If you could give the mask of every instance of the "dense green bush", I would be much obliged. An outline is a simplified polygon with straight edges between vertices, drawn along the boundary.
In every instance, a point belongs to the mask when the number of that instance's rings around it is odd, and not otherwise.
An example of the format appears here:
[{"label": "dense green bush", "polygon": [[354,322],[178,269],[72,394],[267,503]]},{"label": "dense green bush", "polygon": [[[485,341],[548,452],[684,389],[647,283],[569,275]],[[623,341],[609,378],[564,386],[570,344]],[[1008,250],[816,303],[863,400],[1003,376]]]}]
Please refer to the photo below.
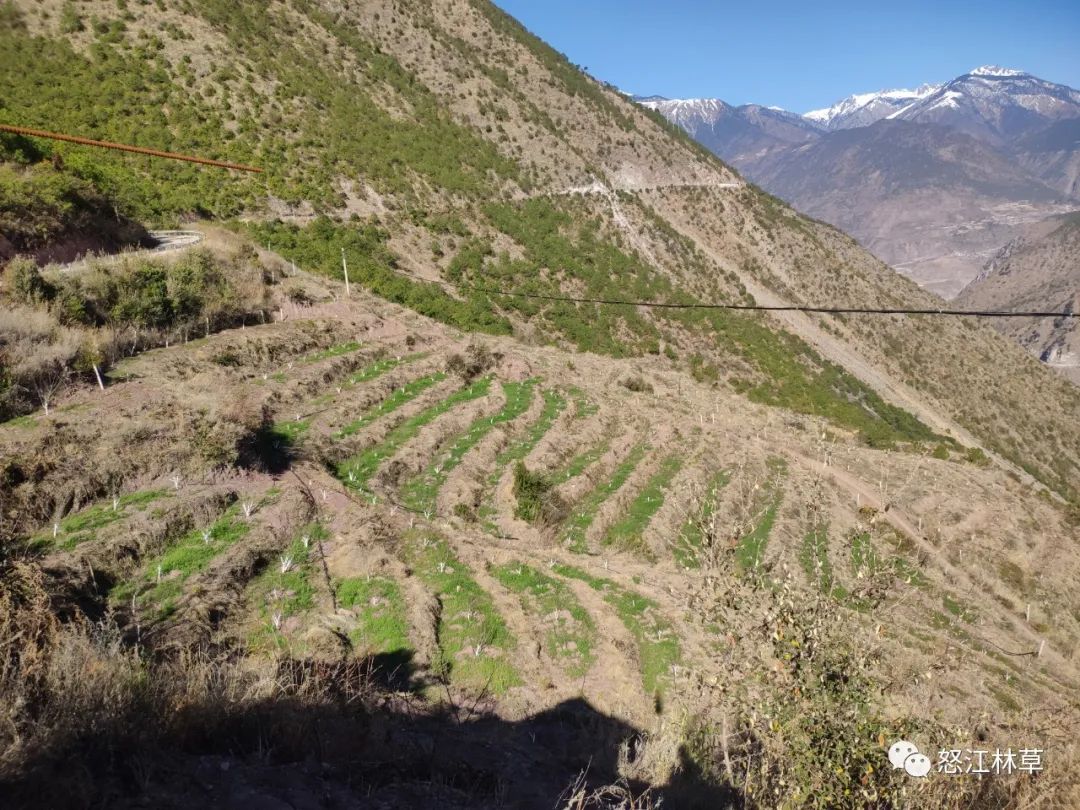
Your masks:
[{"label": "dense green bush", "polygon": [[25,258],[17,258],[9,263],[5,272],[6,287],[17,302],[34,305],[52,300],[56,294],[56,289],[42,278],[40,270],[34,262]]},{"label": "dense green bush", "polygon": [[516,500],[515,516],[529,522],[547,525],[555,525],[565,517],[566,505],[554,491],[554,484],[542,473],[530,471],[520,459],[514,466],[513,475],[513,493]]},{"label": "dense green bush", "polygon": [[43,156],[28,139],[0,135],[0,232],[4,239],[0,252],[0,262],[9,257],[11,252],[29,254],[66,237],[75,237],[96,246],[112,249],[141,240],[144,234],[142,228],[117,214],[110,202],[93,183],[80,177],[71,170],[43,161]]},{"label": "dense green bush", "polygon": [[[58,276],[50,283],[51,312],[64,324],[92,326],[129,326],[157,330],[189,329],[210,320],[215,328],[234,323],[246,313],[262,308],[265,304],[262,295],[252,293],[262,283],[256,270],[236,259],[231,265],[203,250],[193,250],[172,261],[143,258],[125,261],[117,265],[102,265],[76,276]],[[242,275],[245,290],[236,287]]]},{"label": "dense green bush", "polygon": [[496,334],[510,334],[512,330],[509,322],[497,313],[490,300],[480,293],[455,298],[438,285],[414,281],[397,272],[396,258],[385,244],[390,235],[373,224],[361,222],[342,224],[322,216],[304,228],[291,223],[271,222],[243,226],[261,243],[266,244],[302,267],[340,280],[344,276],[340,252],[345,251],[349,266],[350,280],[391,301],[404,305],[424,315],[464,330]]}]

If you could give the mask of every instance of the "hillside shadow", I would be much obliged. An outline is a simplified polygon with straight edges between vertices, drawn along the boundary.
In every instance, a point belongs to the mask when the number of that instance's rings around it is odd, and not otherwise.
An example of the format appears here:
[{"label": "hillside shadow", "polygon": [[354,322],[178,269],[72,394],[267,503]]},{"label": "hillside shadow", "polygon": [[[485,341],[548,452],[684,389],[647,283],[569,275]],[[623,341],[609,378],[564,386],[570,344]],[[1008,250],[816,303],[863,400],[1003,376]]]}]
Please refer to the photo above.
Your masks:
[{"label": "hillside shadow", "polygon": [[[239,705],[211,697],[174,708],[171,716],[144,704],[130,706],[103,722],[89,722],[39,755],[16,781],[0,782],[4,808],[254,808],[343,807],[552,809],[565,806],[564,793],[577,781],[586,792],[617,782],[620,756],[633,762],[643,738],[640,729],[603,713],[583,699],[572,699],[518,721],[495,716],[489,701],[446,693],[451,699],[434,707],[408,692],[388,691],[388,684],[399,688],[413,664],[395,654],[347,662],[293,661],[278,669],[279,696]],[[738,799],[709,785],[697,770],[685,766],[669,785],[652,789],[652,801],[662,798],[664,807],[742,807]],[[650,786],[624,782],[624,795],[641,796]],[[601,808],[627,805],[599,801],[572,806]]]}]

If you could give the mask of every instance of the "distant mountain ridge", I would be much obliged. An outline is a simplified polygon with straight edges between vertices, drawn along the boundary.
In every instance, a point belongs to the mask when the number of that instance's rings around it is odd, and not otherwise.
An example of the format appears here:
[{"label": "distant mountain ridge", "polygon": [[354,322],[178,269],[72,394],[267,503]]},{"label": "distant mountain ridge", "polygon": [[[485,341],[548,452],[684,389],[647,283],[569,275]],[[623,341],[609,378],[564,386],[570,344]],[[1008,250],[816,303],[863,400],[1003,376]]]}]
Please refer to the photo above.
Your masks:
[{"label": "distant mountain ridge", "polygon": [[826,131],[866,126],[902,111],[913,103],[938,91],[942,85],[928,85],[912,90],[902,89],[881,91],[851,95],[827,108],[814,110],[804,114],[804,118],[817,124]]},{"label": "distant mountain ridge", "polygon": [[804,211],[848,231],[881,258],[922,285],[948,298],[960,292],[997,250],[1033,222],[1080,207],[1080,91],[1014,69],[985,64],[946,82],[918,87],[853,94],[828,107],[800,114],[753,104],[731,106],[718,99],[643,99],[640,103],[663,114],[755,182]]}]

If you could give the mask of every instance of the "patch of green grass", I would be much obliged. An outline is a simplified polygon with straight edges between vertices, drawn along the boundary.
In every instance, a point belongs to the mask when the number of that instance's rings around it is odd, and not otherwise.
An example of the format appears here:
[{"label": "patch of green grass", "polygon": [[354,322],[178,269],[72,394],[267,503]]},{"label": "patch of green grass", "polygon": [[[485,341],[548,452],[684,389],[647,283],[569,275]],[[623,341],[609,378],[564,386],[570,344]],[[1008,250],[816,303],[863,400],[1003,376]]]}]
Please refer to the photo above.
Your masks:
[{"label": "patch of green grass", "polygon": [[584,391],[576,386],[573,386],[568,389],[574,401],[575,407],[575,411],[574,415],[575,419],[582,419],[594,415],[598,412],[599,408],[598,404],[588,398]]},{"label": "patch of green grass", "polygon": [[28,429],[38,426],[38,419],[36,416],[27,414],[10,419],[0,424],[0,427],[8,427]]},{"label": "patch of green grass", "polygon": [[510,563],[490,569],[491,573],[502,585],[520,596],[523,608],[528,614],[541,618],[545,633],[545,647],[552,658],[560,662],[572,677],[582,676],[590,668],[595,658],[593,647],[596,631],[593,621],[566,584],[521,563]]},{"label": "patch of green grass", "polygon": [[[248,586],[248,603],[259,613],[261,620],[260,628],[249,638],[249,646],[256,648],[272,645],[280,648],[286,646],[286,632],[284,624],[289,618],[311,610],[314,605],[315,590],[310,578],[314,571],[313,557],[317,542],[329,536],[319,524],[311,524],[303,528],[290,545],[281,555],[270,560],[267,566]],[[280,628],[275,626],[275,619],[281,624]]]},{"label": "patch of green grass", "polygon": [[823,593],[831,593],[834,583],[832,567],[828,554],[828,524],[820,524],[804,535],[799,554],[800,563],[809,580]]},{"label": "patch of green grass", "polygon": [[271,430],[272,435],[281,442],[284,446],[289,447],[295,445],[298,441],[311,427],[311,419],[304,419],[302,420],[294,420],[275,423]]},{"label": "patch of green grass", "polygon": [[438,596],[441,606],[438,628],[439,659],[433,663],[437,674],[463,686],[487,690],[497,695],[520,683],[520,679],[507,657],[517,643],[496,608],[490,595],[482,589],[470,575],[467,567],[457,559],[443,538],[425,534],[413,538],[407,548],[407,557],[418,577]]},{"label": "patch of green grass", "polygon": [[929,586],[929,581],[924,574],[907,559],[900,556],[896,556],[892,558],[893,569],[897,577],[907,584],[919,588],[925,588]]},{"label": "patch of green grass", "polygon": [[368,382],[378,378],[398,366],[414,362],[426,356],[423,352],[399,358],[385,358],[378,360],[365,368],[347,377],[347,384],[356,385]]},{"label": "patch of green grass", "polygon": [[40,533],[30,540],[31,548],[44,548],[52,545],[66,549],[71,549],[85,542],[96,539],[96,534],[98,530],[127,517],[132,513],[159,499],[170,497],[171,493],[166,490],[150,490],[118,496],[114,505],[112,501],[95,505],[67,517],[60,521],[58,533],[54,539],[51,529]]},{"label": "patch of green grass", "polygon": [[777,515],[779,504],[779,495],[776,500],[767,507],[760,521],[750,533],[740,539],[736,551],[736,556],[739,563],[744,570],[750,570],[755,568],[760,564],[766,545]]},{"label": "patch of green grass", "polygon": [[600,507],[608,497],[615,493],[624,485],[645,455],[646,449],[645,445],[636,445],[625,459],[617,466],[608,480],[600,484],[579,503],[575,505],[571,517],[566,521],[565,542],[573,552],[584,553],[588,550],[586,535]]},{"label": "patch of green grass", "polygon": [[647,555],[648,549],[643,538],[644,532],[655,514],[664,503],[665,493],[672,480],[681,468],[681,459],[674,455],[663,460],[659,468],[646,483],[646,485],[630,504],[626,514],[607,531],[602,543],[623,550],[628,550]]},{"label": "patch of green grass", "polygon": [[975,610],[952,596],[948,593],[944,593],[942,597],[942,603],[944,608],[950,613],[966,623],[973,623],[977,618],[977,614]]},{"label": "patch of green grass", "polygon": [[670,675],[672,666],[680,662],[681,654],[678,639],[671,624],[660,616],[657,605],[652,601],[609,580],[592,576],[580,569],[573,566],[558,564],[552,568],[556,574],[585,582],[593,589],[601,593],[603,598],[615,611],[619,618],[633,636],[637,644],[643,683],[646,691],[651,694],[662,693]]},{"label": "patch of green grass", "polygon": [[352,611],[356,618],[356,625],[349,633],[349,637],[355,648],[365,654],[382,654],[411,651],[405,602],[397,583],[389,578],[368,576],[363,578],[348,578],[336,583],[337,600],[340,607]]},{"label": "patch of green grass", "polygon": [[440,372],[411,381],[400,388],[396,388],[388,398],[370,410],[359,419],[347,425],[334,434],[334,438],[342,438],[357,433],[380,418],[396,410],[414,399],[429,388],[446,379],[447,374]]},{"label": "patch of green grass", "polygon": [[337,475],[347,486],[357,489],[363,489],[380,464],[395,453],[398,449],[417,434],[421,428],[432,422],[438,417],[460,404],[486,396],[490,392],[491,378],[483,378],[452,394],[442,401],[422,411],[389,432],[381,443],[338,465]]},{"label": "patch of green grass", "polygon": [[998,564],[998,573],[999,577],[1004,584],[1018,593],[1027,596],[1031,591],[1031,584],[1028,577],[1020,566],[1009,560],[1005,560]]},{"label": "patch of green grass", "polygon": [[1000,706],[1010,713],[1017,713],[1021,711],[1023,707],[1009,691],[1003,688],[992,685],[986,685],[989,691]]},{"label": "patch of green grass", "polygon": [[528,410],[536,380],[530,380],[523,383],[502,383],[505,401],[501,410],[493,416],[484,416],[475,420],[468,429],[454,440],[445,454],[440,459],[432,461],[424,471],[405,485],[402,490],[402,497],[406,505],[413,509],[424,511],[434,509],[439,491],[452,470],[459,465],[467,453],[498,425],[513,421]]},{"label": "patch of green grass", "polygon": [[110,594],[110,600],[116,603],[128,603],[134,598],[137,608],[154,608],[156,618],[161,619],[173,614],[186,582],[191,576],[202,571],[220,554],[232,546],[250,530],[250,524],[238,517],[239,507],[234,505],[206,530],[194,530],[183,537],[159,557],[148,562],[136,579],[117,586]]},{"label": "patch of green grass", "polygon": [[774,477],[770,478],[765,485],[760,488],[756,503],[760,511],[761,519],[750,533],[740,539],[736,548],[736,559],[742,570],[747,571],[754,569],[760,564],[783,497],[783,492],[777,479],[785,468],[784,462],[777,458],[770,458],[767,464]]},{"label": "patch of green grass", "polygon": [[343,356],[357,351],[361,348],[361,344],[356,341],[351,341],[332,346],[304,357],[301,362],[305,364],[313,364],[328,359]]},{"label": "patch of green grass", "polygon": [[696,517],[688,519],[672,547],[677,563],[685,569],[696,569],[700,567],[700,555],[704,542],[703,527],[710,524],[716,507],[719,490],[730,482],[731,474],[727,470],[717,473],[711,480]]},{"label": "patch of green grass", "polygon": [[[566,409],[566,399],[556,390],[544,390],[542,394],[544,401],[544,406],[538,418],[530,427],[525,436],[513,442],[496,457],[496,464],[502,467],[512,462],[524,459],[537,445],[552,427],[560,414]],[[496,483],[501,473],[496,470],[489,478],[488,484]]]},{"label": "patch of green grass", "polygon": [[883,563],[877,551],[874,547],[871,534],[867,532],[860,532],[852,535],[850,553],[853,573],[857,576],[864,575],[872,575],[883,569]]},{"label": "patch of green grass", "polygon": [[609,448],[610,442],[605,440],[573,458],[560,470],[553,472],[549,478],[552,486],[556,486],[572,479],[580,475],[589,467],[605,455]]}]

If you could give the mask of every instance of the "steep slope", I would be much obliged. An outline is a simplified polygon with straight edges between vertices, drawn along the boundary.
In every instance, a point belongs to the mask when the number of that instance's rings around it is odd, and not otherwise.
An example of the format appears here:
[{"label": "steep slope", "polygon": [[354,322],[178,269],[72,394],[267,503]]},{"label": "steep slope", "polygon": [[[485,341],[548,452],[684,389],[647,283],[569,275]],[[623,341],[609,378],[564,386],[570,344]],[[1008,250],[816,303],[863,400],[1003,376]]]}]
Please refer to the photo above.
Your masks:
[{"label": "steep slope", "polygon": [[[1024,235],[1012,241],[987,264],[984,271],[957,296],[957,303],[968,308],[1077,312],[1080,304],[1080,214],[1048,220],[1028,229]],[[999,331],[1015,340],[1045,363],[1080,384],[1080,333],[1073,319],[1026,320],[1012,319],[998,324]]]},{"label": "steep slope", "polygon": [[[126,359],[111,369],[107,390],[83,389],[44,414],[0,426],[6,515],[28,536],[60,611],[109,612],[126,638],[157,654],[145,661],[97,644],[76,621],[53,642],[12,633],[18,657],[5,672],[48,672],[48,678],[5,689],[1,782],[15,806],[71,806],[71,796],[109,797],[112,805],[187,804],[240,794],[263,806],[316,792],[361,806],[546,807],[586,769],[577,788],[587,793],[620,777],[682,807],[709,807],[726,796],[802,790],[805,767],[824,773],[818,791],[871,784],[895,807],[971,800],[973,787],[952,784],[933,795],[883,766],[882,734],[1005,744],[1018,734],[1057,747],[1062,775],[1039,795],[1068,797],[1069,740],[1037,729],[1071,711],[1078,673],[1070,652],[1080,628],[1069,607],[1078,573],[1066,512],[978,456],[941,444],[933,454],[873,450],[820,417],[803,417],[720,393],[659,357],[618,359],[523,344],[510,337],[473,338],[373,296],[292,268],[291,263],[262,250],[251,262],[285,281],[269,287],[276,319]],[[23,566],[3,571],[0,600],[36,598],[40,587]],[[2,636],[42,614],[4,601]],[[131,749],[156,777],[145,784],[126,778]],[[209,231],[225,253],[244,249],[243,239]],[[763,772],[759,742],[784,752]],[[726,749],[733,776],[709,770]],[[1000,795],[1019,797],[1033,785],[1019,780]],[[25,713],[47,697],[47,719]],[[72,763],[97,762],[90,781]],[[831,745],[793,746],[793,734]]]},{"label": "steep slope", "polygon": [[852,234],[878,257],[901,270],[922,285],[946,297],[954,296],[992,251],[1017,234],[1024,224],[1063,208],[1058,194],[1012,163],[1008,158],[970,136],[938,126],[897,121],[882,121],[870,127],[838,131],[800,149],[787,150],[754,170],[753,178],[806,213],[829,222]]},{"label": "steep slope", "polygon": [[[121,211],[148,222],[217,216],[232,232],[206,228],[217,257],[184,273],[135,256],[126,270],[44,271],[51,298],[5,289],[4,353],[30,324],[41,341],[74,333],[70,392],[0,427],[4,545],[30,548],[35,559],[3,568],[5,751],[2,776],[28,804],[80,795],[111,803],[205,804],[224,794],[265,805],[314,795],[393,806],[545,806],[584,769],[583,791],[622,776],[631,791],[654,785],[671,806],[711,806],[813,790],[831,805],[856,807],[874,789],[885,806],[949,806],[940,787],[912,784],[882,766],[884,737],[921,728],[928,745],[956,726],[960,743],[1038,729],[1075,710],[1075,512],[1080,456],[1077,391],[989,328],[944,319],[831,317],[577,303],[557,298],[932,306],[934,300],[838,232],[763,194],[672,126],[580,73],[488,2],[160,2],[19,3],[21,28],[4,5],[0,97],[14,120],[262,164],[261,179],[179,169],[62,147],[64,172],[90,176]],[[231,324],[201,322],[180,279],[207,287],[233,265],[248,283]],[[83,350],[110,335],[118,347],[97,390]],[[60,303],[100,294],[101,310],[76,330]],[[1060,738],[1062,783],[1046,783],[1067,800],[1070,742]],[[116,619],[115,636],[55,616]],[[999,790],[1012,799],[1043,786],[1022,778]],[[352,295],[339,280],[345,255]]]},{"label": "steep slope", "polygon": [[1065,195],[1074,199],[1080,199],[1080,117],[1055,122],[1042,129],[1014,141],[1010,150],[1020,165],[1036,176],[1042,178],[1045,183]]},{"label": "steep slope", "polygon": [[[819,302],[822,295],[854,305],[926,300],[879,264],[752,189],[739,190],[738,177],[675,129],[575,71],[548,47],[486,2],[386,3],[359,8],[314,3],[274,3],[261,11],[238,4],[199,0],[191,18],[105,4],[79,4],[93,27],[62,37],[57,35],[60,4],[28,8],[21,22],[44,40],[11,28],[3,55],[34,51],[35,77],[64,73],[67,80],[35,92],[19,70],[3,71],[4,100],[20,106],[20,123],[45,124],[62,112],[83,134],[146,139],[160,133],[164,144],[263,164],[268,178],[205,175],[94,155],[97,174],[119,189],[119,207],[134,210],[228,210],[250,204],[249,219],[285,216],[291,223],[256,228],[260,239],[281,239],[297,259],[337,273],[341,248],[353,250],[358,283],[463,328],[503,331],[619,354],[664,350],[730,390],[810,413],[826,413],[877,442],[925,438],[922,428],[895,428],[904,422],[880,406],[851,407],[851,368],[878,393],[853,395],[868,404],[874,395],[918,411],[925,423],[958,436],[973,430],[979,440],[1072,492],[1078,463],[1071,389],[1049,383],[1033,387],[998,358],[977,360],[984,343],[999,349],[988,329],[975,345],[949,357],[925,358],[916,348],[955,333],[954,346],[972,346],[963,325],[910,320],[894,326],[885,377],[856,358],[878,356],[869,323],[842,328],[843,339],[805,331],[808,326],[714,312],[706,318],[677,312],[541,303],[468,291],[465,300],[418,280],[438,278],[549,293],[561,289],[607,296],[747,300],[745,292]],[[971,400],[971,389],[950,386],[960,368],[974,362],[1004,396],[998,405]],[[1053,423],[1060,417],[1064,456],[1041,430],[1017,424],[1007,401],[1026,401]],[[115,88],[92,118],[82,101],[105,70]],[[159,109],[140,104],[138,117],[118,114],[149,90],[176,101]],[[310,218],[318,209],[356,215],[364,227]],[[225,147],[197,140],[216,130],[236,132]],[[160,171],[168,194],[146,196]],[[134,60],[140,54],[156,61],[148,74]],[[64,149],[69,170],[85,153]],[[1012,424],[1006,444],[993,423]]]}]

